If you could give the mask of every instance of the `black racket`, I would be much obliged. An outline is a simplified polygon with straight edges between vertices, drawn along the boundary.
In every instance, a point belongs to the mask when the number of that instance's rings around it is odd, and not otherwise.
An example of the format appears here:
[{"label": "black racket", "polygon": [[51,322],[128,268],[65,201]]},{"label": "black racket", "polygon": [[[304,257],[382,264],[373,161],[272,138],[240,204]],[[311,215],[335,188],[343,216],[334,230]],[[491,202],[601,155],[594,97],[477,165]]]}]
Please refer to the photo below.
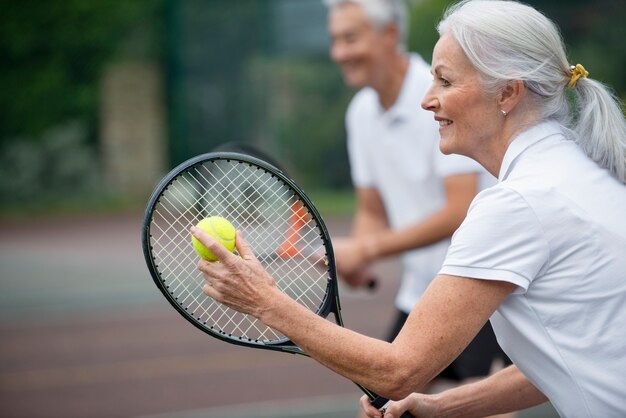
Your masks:
[{"label": "black racket", "polygon": [[[337,324],[343,326],[340,310],[334,259],[330,236],[318,211],[300,188],[280,170],[271,164],[248,155],[230,152],[215,152],[198,156],[183,163],[170,172],[159,184],[150,198],[145,213],[142,230],[142,244],[146,262],[156,285],[173,307],[186,319],[199,329],[214,337],[232,344],[309,356],[285,336],[268,327],[253,317],[233,310],[206,296],[201,289],[204,279],[197,267],[198,257],[192,248],[189,229],[203,218],[209,216],[221,216],[229,220],[247,239],[259,260],[276,281],[279,289],[318,315],[326,318],[332,313]],[[373,406],[382,409],[389,401],[358,385],[370,399]],[[406,412],[402,417],[413,417]]]},{"label": "black racket", "polygon": [[[270,164],[279,170],[285,175],[289,177],[288,173],[281,164],[279,164],[277,160],[266,152],[252,145],[235,141],[233,142],[228,142],[220,145],[212,150],[212,152],[233,152],[248,155]],[[378,287],[378,279],[375,277],[370,277],[365,288],[371,292],[375,292]]]}]

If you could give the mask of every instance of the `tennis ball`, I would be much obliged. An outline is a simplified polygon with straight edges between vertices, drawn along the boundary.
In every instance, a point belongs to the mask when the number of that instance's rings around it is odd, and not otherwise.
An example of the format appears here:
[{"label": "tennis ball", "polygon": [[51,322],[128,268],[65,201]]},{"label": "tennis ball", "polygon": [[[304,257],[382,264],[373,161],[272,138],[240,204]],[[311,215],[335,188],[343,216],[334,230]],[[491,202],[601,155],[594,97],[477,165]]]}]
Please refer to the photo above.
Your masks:
[{"label": "tennis ball", "polygon": [[[219,241],[220,243],[230,251],[233,252],[235,248],[235,235],[236,231],[233,225],[229,221],[222,217],[216,216],[212,216],[207,218],[202,219],[196,226]],[[200,257],[208,261],[217,261],[217,257],[198,240],[192,235],[192,244],[195,251]]]}]

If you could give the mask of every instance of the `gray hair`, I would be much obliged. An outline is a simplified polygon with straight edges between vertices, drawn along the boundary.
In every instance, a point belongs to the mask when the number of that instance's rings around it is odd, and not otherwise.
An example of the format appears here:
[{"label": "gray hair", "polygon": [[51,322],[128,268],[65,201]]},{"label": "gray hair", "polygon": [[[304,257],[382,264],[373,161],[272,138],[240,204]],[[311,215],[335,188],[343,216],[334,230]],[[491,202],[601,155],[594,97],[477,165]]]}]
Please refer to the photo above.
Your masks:
[{"label": "gray hair", "polygon": [[567,86],[571,76],[571,70],[559,30],[553,22],[534,8],[514,1],[498,0],[464,0],[448,9],[438,27],[439,34],[450,33],[458,43],[472,64],[480,74],[485,90],[489,93],[496,94],[511,80],[521,80],[531,93],[532,101],[542,120],[554,119],[563,125],[571,138],[577,142],[589,157],[608,170],[621,182],[626,183],[626,123],[620,102],[605,85],[589,78],[580,78],[573,89],[576,95],[575,110],[570,109],[567,98]]},{"label": "gray hair", "polygon": [[408,11],[404,0],[323,0],[323,2],[329,10],[333,9],[344,4],[353,3],[361,6],[365,14],[369,19],[377,30],[381,30],[390,24],[395,24],[399,29],[398,49],[403,51],[406,50],[406,46],[408,34]]}]

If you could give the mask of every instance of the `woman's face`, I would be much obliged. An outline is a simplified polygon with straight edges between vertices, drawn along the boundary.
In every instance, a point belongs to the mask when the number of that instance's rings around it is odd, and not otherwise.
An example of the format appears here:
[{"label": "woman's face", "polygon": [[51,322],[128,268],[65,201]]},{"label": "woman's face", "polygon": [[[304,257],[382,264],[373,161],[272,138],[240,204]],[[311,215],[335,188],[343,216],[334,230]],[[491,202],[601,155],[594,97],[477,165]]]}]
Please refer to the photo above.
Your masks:
[{"label": "woman's face", "polygon": [[433,112],[440,125],[439,131],[441,139],[440,146],[441,151],[446,154],[454,153],[468,156],[481,162],[481,158],[498,137],[502,130],[504,117],[499,108],[496,98],[488,96],[483,90],[478,72],[472,65],[456,41],[451,35],[446,33],[438,41],[433,51],[432,70],[434,79],[422,102],[422,107]]}]

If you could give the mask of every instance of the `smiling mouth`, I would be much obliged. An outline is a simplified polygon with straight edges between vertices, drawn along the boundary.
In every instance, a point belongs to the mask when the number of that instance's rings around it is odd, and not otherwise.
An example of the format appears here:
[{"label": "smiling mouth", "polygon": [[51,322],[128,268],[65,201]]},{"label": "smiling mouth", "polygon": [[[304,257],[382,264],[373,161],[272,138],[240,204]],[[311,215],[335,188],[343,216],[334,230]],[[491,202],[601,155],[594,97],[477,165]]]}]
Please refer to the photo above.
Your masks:
[{"label": "smiling mouth", "polygon": [[449,120],[438,120],[440,127],[444,127],[453,124],[453,122]]}]

